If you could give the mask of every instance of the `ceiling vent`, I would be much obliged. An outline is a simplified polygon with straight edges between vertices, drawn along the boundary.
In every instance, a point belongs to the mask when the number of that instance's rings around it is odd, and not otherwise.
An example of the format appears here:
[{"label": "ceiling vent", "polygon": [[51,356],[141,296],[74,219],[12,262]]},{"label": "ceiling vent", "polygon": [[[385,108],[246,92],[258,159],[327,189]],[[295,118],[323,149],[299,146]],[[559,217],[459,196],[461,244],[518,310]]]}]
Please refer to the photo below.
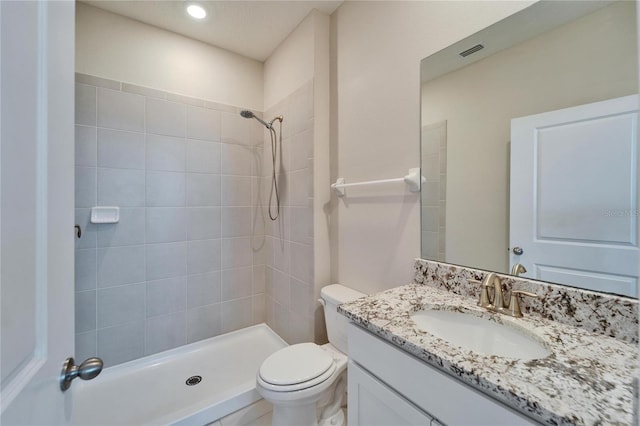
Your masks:
[{"label": "ceiling vent", "polygon": [[484,49],[484,46],[482,44],[478,44],[464,51],[459,53],[460,56],[464,58],[470,55],[483,49]]}]

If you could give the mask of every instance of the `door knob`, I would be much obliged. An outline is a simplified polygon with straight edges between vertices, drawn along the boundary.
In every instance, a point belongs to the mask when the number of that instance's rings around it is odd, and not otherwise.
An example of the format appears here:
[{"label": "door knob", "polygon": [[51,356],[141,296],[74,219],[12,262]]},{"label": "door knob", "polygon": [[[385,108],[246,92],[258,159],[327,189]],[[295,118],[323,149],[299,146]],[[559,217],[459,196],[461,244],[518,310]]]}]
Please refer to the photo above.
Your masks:
[{"label": "door knob", "polygon": [[524,250],[520,247],[517,246],[513,248],[512,251],[515,255],[522,255],[524,251],[522,251]]},{"label": "door knob", "polygon": [[60,377],[60,387],[63,392],[67,390],[71,385],[72,380],[78,377],[84,380],[90,380],[99,375],[103,367],[103,361],[98,357],[89,358],[77,366],[73,358],[69,357],[64,362]]}]

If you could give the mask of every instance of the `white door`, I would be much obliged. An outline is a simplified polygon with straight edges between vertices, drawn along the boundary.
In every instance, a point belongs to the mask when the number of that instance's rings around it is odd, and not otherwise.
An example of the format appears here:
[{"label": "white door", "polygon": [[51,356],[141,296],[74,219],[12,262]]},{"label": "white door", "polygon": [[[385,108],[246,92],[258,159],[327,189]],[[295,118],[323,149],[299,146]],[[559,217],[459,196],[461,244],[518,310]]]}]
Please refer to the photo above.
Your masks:
[{"label": "white door", "polygon": [[74,3],[70,1],[58,2],[0,1],[0,234],[1,388],[1,424],[68,424],[70,415],[71,392],[62,393],[58,380],[63,361],[73,354],[73,336],[74,322],[73,281],[74,131]]},{"label": "white door", "polygon": [[[634,95],[515,119],[511,123],[510,251],[511,265],[522,263],[528,272],[523,276],[595,290],[636,297],[639,271],[638,228],[638,96]],[[521,256],[514,253],[516,246],[522,249]]]}]

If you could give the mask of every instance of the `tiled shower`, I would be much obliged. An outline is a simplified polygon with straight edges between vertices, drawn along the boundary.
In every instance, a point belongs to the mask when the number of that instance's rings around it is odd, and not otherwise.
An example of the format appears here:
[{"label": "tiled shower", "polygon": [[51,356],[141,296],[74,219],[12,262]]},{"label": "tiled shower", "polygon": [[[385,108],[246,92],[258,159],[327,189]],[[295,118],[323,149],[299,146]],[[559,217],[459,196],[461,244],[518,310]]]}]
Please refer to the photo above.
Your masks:
[{"label": "tiled shower", "polygon": [[[76,240],[76,358],[99,356],[110,366],[265,321],[289,342],[313,340],[313,247],[312,212],[313,84],[309,82],[269,110],[264,116],[284,115],[282,158],[278,158],[282,217],[272,224],[267,214],[271,168],[271,153],[268,135],[257,121],[242,119],[238,108],[82,74],[76,74],[76,223],[82,227],[82,237]],[[119,206],[119,224],[90,224],[90,208],[96,206]]]}]

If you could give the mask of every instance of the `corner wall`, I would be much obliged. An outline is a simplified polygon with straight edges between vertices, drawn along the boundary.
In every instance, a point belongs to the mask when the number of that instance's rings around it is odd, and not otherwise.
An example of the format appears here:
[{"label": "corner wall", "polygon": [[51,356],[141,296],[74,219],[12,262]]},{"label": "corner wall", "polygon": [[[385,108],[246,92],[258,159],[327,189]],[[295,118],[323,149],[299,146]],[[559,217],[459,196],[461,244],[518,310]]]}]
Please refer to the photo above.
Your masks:
[{"label": "corner wall", "polygon": [[[332,182],[339,176],[351,182],[400,177],[419,164],[420,118],[420,63],[421,59],[531,4],[527,1],[507,2],[345,2],[331,17],[332,50],[331,54],[332,138]],[[333,198],[333,213],[331,254],[334,280],[355,289],[369,293],[408,283],[412,278],[412,259],[420,255],[420,207],[418,194],[410,193],[406,187],[391,185],[350,190],[344,199]]]}]

